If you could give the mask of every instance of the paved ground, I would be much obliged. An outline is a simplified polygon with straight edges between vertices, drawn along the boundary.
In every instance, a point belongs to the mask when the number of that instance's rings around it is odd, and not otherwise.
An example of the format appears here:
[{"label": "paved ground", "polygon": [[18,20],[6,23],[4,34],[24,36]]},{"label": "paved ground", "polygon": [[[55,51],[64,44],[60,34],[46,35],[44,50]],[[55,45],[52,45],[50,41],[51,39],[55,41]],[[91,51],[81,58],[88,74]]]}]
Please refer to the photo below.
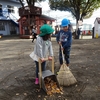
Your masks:
[{"label": "paved ground", "polygon": [[[63,87],[64,93],[63,95],[59,94],[52,96],[47,96],[44,91],[39,89],[39,86],[34,84],[35,74],[35,67],[34,63],[30,57],[29,56],[29,55],[32,51],[34,46],[34,42],[33,44],[30,39],[19,39],[18,37],[6,38],[8,37],[0,39],[0,100],[100,100],[100,37],[99,39],[95,39],[73,40],[71,55],[71,64],[70,66],[71,70],[78,82],[77,84],[69,87]],[[55,57],[55,73],[59,70],[58,51],[58,46],[54,38],[52,39]],[[50,62],[48,62],[47,67],[49,70],[50,68]]]}]

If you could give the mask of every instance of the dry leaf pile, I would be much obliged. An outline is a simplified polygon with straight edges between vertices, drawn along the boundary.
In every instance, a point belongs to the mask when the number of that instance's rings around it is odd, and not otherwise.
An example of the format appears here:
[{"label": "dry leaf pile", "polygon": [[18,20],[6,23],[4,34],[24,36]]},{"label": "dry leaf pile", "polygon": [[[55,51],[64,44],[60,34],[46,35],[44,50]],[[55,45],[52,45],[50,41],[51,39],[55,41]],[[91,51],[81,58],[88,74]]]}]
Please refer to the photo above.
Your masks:
[{"label": "dry leaf pile", "polygon": [[63,94],[62,89],[63,88],[59,88],[57,84],[57,82],[55,82],[52,78],[48,78],[48,77],[44,80],[45,84],[45,85],[47,92],[48,95],[53,95],[55,93],[59,93]]}]

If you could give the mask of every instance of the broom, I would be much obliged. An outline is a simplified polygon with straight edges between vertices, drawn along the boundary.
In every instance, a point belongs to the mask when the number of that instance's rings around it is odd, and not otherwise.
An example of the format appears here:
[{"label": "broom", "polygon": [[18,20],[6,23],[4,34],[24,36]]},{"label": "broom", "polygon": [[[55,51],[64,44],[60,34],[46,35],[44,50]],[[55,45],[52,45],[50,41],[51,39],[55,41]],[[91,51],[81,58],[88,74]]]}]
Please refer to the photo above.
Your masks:
[{"label": "broom", "polygon": [[[59,84],[60,85],[65,86],[69,86],[75,84],[77,81],[74,76],[70,70],[64,62],[64,57],[63,50],[61,50],[62,54],[63,63],[60,68],[58,73],[57,77]],[[61,47],[62,49],[62,46]]]}]

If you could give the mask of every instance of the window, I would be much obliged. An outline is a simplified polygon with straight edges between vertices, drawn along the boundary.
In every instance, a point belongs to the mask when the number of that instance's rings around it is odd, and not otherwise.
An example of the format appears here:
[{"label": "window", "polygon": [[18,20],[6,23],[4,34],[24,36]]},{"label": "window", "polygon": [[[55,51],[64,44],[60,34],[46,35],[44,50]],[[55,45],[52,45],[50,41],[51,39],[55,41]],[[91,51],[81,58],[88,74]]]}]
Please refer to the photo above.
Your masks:
[{"label": "window", "polygon": [[8,13],[15,13],[14,8],[14,6],[7,5],[8,11]]},{"label": "window", "polygon": [[4,15],[2,13],[2,5],[0,3],[0,16]]},{"label": "window", "polygon": [[3,22],[0,22],[0,31],[5,31],[5,26]]}]

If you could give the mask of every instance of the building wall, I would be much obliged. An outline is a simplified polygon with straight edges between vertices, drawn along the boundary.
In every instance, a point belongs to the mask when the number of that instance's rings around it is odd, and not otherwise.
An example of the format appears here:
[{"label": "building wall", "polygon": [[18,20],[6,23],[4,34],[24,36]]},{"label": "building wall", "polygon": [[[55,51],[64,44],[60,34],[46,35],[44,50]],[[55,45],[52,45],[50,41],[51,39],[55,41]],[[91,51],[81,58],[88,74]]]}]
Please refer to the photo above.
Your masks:
[{"label": "building wall", "polygon": [[100,36],[100,23],[98,26],[98,36]]},{"label": "building wall", "polygon": [[4,27],[0,27],[0,34],[5,35],[11,35],[13,31],[13,34],[19,34],[19,27],[18,27],[10,21],[0,21],[0,24],[3,24]]},{"label": "building wall", "polygon": [[5,21],[0,21],[0,34],[5,34],[6,35],[7,31],[6,33],[7,29]]},{"label": "building wall", "polygon": [[[10,20],[10,19],[17,23],[17,21],[19,18],[18,8],[21,7],[20,3],[18,1],[14,0],[0,0],[0,5],[2,5],[2,14],[4,15],[0,16],[1,17],[0,21],[5,20],[4,24],[5,26],[5,30],[0,30],[0,34],[6,35],[10,35],[11,33],[10,28],[10,24],[7,20],[7,19]],[[13,11],[14,9],[14,13],[8,13],[8,10],[7,5],[13,6],[14,7]],[[16,31],[16,34],[19,34],[19,27],[15,25],[13,25]]]},{"label": "building wall", "polygon": [[[0,3],[2,6],[3,15],[6,17],[8,16],[8,18],[10,18],[16,21],[19,19],[18,8],[21,7],[20,3],[12,2],[9,0],[4,1],[6,0],[0,0]],[[8,13],[7,5],[14,6],[14,9],[15,13]]]}]

